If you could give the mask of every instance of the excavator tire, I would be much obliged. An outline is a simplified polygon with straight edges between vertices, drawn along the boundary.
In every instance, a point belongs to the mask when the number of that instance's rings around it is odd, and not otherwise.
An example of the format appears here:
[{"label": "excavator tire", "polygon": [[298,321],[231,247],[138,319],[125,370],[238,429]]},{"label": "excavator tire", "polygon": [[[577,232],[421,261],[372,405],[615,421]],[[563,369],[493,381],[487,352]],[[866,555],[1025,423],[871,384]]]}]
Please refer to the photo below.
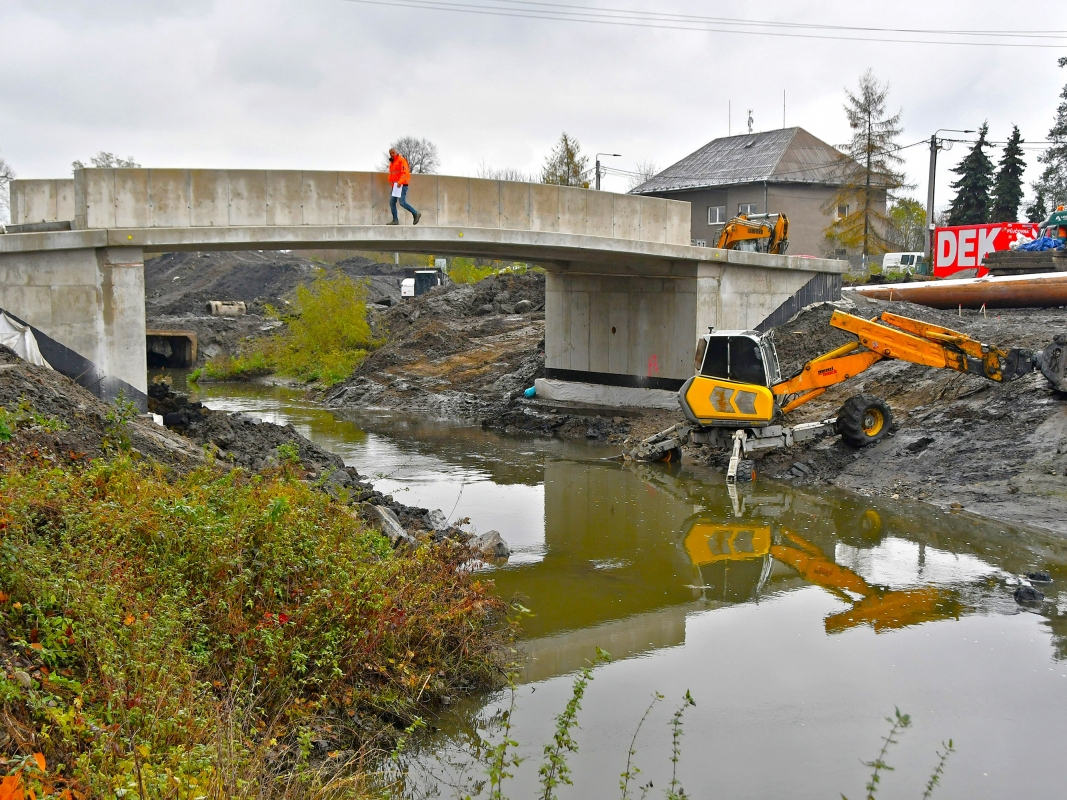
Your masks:
[{"label": "excavator tire", "polygon": [[679,447],[675,447],[661,454],[655,459],[655,463],[669,463],[676,464],[681,462],[682,456],[682,449]]},{"label": "excavator tire", "polygon": [[846,401],[838,412],[836,427],[843,440],[852,447],[860,448],[875,444],[883,439],[888,433],[892,424],[892,412],[884,400],[872,395],[861,394],[853,397]]}]

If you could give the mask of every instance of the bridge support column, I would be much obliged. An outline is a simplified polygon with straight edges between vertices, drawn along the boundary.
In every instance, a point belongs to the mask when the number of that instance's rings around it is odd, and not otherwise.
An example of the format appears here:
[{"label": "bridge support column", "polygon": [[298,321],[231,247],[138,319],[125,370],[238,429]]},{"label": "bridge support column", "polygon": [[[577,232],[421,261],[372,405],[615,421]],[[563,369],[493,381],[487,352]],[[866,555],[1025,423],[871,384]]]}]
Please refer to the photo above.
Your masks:
[{"label": "bridge support column", "polygon": [[[108,378],[117,378],[142,393],[147,391],[146,330],[143,249],[135,247],[91,248],[0,253],[0,306],[97,366],[99,373]],[[119,390],[105,379],[99,393],[108,398]]]},{"label": "bridge support column", "polygon": [[538,393],[548,398],[609,406],[619,405],[676,407],[675,391],[693,374],[696,340],[712,326],[718,329],[761,329],[782,323],[808,303],[840,298],[840,281],[817,271],[769,268],[756,263],[743,263],[747,254],[733,254],[742,264],[719,261],[651,264],[639,274],[622,274],[594,264],[571,264],[548,272],[546,283],[546,378],[539,382]]}]

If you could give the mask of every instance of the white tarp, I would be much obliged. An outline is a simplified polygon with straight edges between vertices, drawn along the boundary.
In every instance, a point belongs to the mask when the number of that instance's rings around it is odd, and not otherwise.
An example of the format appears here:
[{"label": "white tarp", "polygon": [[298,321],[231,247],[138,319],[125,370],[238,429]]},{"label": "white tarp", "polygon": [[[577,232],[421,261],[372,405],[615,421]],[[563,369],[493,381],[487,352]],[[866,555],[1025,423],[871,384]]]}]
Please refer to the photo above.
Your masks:
[{"label": "white tarp", "polygon": [[4,312],[0,311],[0,344],[12,349],[20,358],[34,365],[51,368],[40,352],[35,338],[29,326],[22,325],[13,320]]}]

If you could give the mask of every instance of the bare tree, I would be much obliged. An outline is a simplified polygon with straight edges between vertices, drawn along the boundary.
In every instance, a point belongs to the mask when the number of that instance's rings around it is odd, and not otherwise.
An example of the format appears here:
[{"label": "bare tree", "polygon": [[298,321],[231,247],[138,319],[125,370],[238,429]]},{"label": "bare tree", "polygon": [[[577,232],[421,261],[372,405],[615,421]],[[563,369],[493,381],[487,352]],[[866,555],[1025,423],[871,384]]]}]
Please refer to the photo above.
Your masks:
[{"label": "bare tree", "polygon": [[[130,156],[124,159],[112,153],[104,151],[100,151],[94,156],[90,157],[90,162],[93,167],[102,168],[137,168],[142,166]],[[87,167],[81,160],[75,160],[72,164],[72,170],[83,169]]]},{"label": "bare tree", "polygon": [[649,159],[637,163],[635,171],[630,177],[628,191],[632,191],[642,184],[649,180],[660,172],[658,165],[653,160]]},{"label": "bare tree", "polygon": [[509,167],[499,168],[491,167],[484,160],[480,163],[476,173],[477,178],[519,182],[539,182],[537,177],[526,173],[518,169]]},{"label": "bare tree", "polygon": [[[427,139],[408,136],[404,136],[392,142],[389,149],[395,149],[407,160],[412,173],[432,174],[437,172],[440,166],[440,159],[437,146]],[[381,171],[389,171],[389,155],[387,150],[380,167]]]},{"label": "bare tree", "polygon": [[10,198],[9,196],[11,180],[15,178],[15,172],[7,162],[0,156],[0,223],[7,223],[10,219]]}]

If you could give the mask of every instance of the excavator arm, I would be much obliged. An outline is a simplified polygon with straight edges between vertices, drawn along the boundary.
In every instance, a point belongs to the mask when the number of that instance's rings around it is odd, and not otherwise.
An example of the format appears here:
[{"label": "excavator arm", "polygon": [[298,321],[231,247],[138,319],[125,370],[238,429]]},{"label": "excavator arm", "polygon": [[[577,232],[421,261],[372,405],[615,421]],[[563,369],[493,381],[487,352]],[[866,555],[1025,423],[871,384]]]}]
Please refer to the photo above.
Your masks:
[{"label": "excavator arm", "polygon": [[1016,348],[1004,349],[984,344],[960,332],[887,312],[882,313],[879,321],[868,320],[840,311],[835,311],[829,325],[855,334],[859,339],[807,362],[798,374],[772,387],[775,397],[783,399],[782,412],[788,412],[821,395],[825,389],[854,377],[882,359],[895,359],[937,368],[979,375],[997,382],[1009,382],[1032,372],[1037,366],[1035,355],[1031,350]]}]

